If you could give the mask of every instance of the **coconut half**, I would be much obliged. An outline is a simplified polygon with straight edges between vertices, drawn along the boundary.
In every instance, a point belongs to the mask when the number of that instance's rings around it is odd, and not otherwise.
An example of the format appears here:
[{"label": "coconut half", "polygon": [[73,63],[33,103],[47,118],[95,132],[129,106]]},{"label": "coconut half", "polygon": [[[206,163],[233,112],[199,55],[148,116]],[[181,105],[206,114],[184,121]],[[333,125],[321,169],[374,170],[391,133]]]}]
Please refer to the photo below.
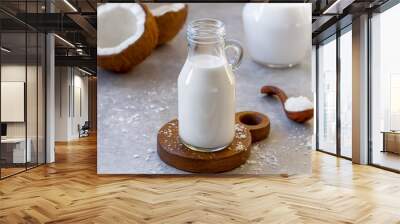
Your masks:
[{"label": "coconut half", "polygon": [[97,34],[97,57],[98,65],[104,69],[116,72],[126,72],[130,70],[135,66],[143,61],[150,54],[157,44],[158,38],[158,28],[155,20],[148,8],[144,5],[133,3],[107,3],[99,6],[97,10],[97,25],[98,29]]},{"label": "coconut half", "polygon": [[151,12],[156,19],[157,25],[159,30],[158,45],[164,44],[172,39],[176,36],[183,26],[187,18],[188,10],[187,4],[181,3],[172,3],[168,4],[165,4],[152,9],[151,8]]}]

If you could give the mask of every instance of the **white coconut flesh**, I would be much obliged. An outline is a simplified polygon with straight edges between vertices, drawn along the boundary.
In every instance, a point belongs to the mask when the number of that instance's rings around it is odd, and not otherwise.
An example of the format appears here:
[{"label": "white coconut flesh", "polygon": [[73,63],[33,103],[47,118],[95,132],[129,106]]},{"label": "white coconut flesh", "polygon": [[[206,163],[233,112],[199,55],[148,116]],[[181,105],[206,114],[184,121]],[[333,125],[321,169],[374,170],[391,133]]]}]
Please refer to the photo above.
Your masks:
[{"label": "white coconut flesh", "polygon": [[172,4],[165,4],[155,8],[151,9],[151,13],[156,17],[161,16],[168,12],[177,12],[184,8],[185,6],[185,4],[181,3],[174,3]]},{"label": "white coconut flesh", "polygon": [[144,32],[146,15],[144,10],[139,4],[133,3],[107,3],[98,7],[97,18],[98,33],[97,50],[97,55],[112,55],[120,53],[125,49],[136,42],[141,37]]}]

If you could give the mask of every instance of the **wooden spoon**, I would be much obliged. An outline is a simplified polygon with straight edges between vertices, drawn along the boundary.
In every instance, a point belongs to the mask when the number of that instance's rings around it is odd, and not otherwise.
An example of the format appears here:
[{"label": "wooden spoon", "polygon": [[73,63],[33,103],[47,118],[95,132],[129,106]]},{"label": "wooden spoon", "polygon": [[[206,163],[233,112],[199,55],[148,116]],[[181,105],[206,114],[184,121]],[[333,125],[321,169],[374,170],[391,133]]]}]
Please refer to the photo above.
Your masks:
[{"label": "wooden spoon", "polygon": [[289,119],[299,123],[303,123],[309,120],[313,117],[314,110],[313,109],[309,109],[302,111],[287,111],[285,107],[285,103],[288,98],[284,91],[279,88],[275,86],[263,86],[261,89],[261,93],[267,94],[270,95],[277,95],[280,100],[284,111]]}]

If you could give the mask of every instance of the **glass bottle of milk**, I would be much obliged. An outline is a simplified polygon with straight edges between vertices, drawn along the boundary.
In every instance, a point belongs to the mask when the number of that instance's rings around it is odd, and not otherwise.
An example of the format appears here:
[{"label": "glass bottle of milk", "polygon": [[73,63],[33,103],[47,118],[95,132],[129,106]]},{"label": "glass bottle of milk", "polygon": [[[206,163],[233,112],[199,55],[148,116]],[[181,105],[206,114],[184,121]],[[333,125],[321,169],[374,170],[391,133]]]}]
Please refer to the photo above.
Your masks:
[{"label": "glass bottle of milk", "polygon": [[[233,40],[225,40],[225,26],[221,21],[213,19],[200,19],[191,22],[187,29],[188,51],[188,57],[180,73],[178,80],[178,108],[179,134],[181,142],[190,148],[197,151],[210,152],[217,151],[223,149],[233,141],[235,132],[235,78],[232,71],[238,68],[242,58],[242,49],[239,43]],[[228,53],[233,57],[227,57]]]}]

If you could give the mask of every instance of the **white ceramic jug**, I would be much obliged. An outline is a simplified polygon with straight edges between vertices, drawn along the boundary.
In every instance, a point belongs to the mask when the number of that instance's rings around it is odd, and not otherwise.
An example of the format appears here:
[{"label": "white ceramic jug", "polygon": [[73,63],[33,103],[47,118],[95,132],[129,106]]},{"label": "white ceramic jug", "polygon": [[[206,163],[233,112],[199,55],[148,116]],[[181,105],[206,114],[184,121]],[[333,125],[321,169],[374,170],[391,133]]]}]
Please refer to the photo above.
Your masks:
[{"label": "white ceramic jug", "polygon": [[311,36],[312,32],[311,27],[311,4],[305,3],[249,3],[244,6],[243,13],[243,22],[247,47],[253,60],[270,67],[290,67],[301,62],[304,58],[311,50],[312,43]]}]

